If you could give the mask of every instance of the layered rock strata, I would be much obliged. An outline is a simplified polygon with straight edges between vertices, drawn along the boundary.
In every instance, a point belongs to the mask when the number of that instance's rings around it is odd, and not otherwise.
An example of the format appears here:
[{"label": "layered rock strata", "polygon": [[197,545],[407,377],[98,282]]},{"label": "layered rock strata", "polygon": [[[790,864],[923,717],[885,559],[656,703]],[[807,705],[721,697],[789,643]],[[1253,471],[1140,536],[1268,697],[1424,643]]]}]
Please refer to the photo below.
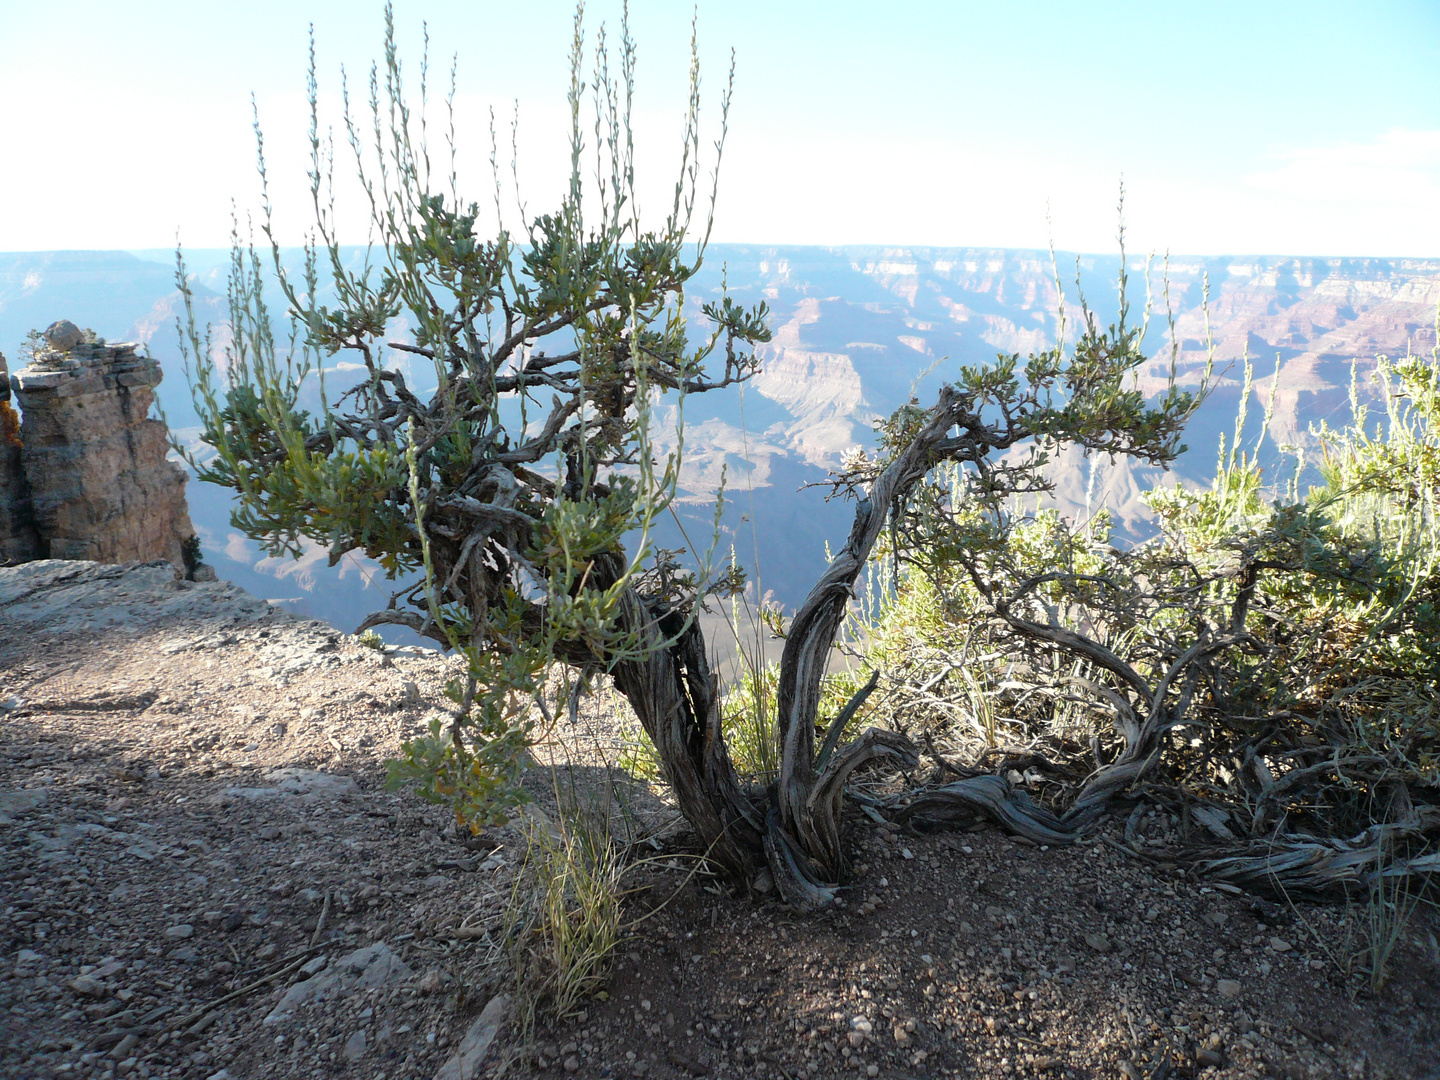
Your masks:
[{"label": "layered rock strata", "polygon": [[22,563],[41,557],[42,549],[35,529],[32,506],[23,468],[19,419],[10,403],[10,383],[5,357],[0,353],[0,565]]},{"label": "layered rock strata", "polygon": [[63,320],[50,326],[31,363],[13,374],[10,380],[23,415],[21,434],[23,468],[43,558],[107,562],[167,560],[180,570],[193,571],[193,532],[184,495],[186,474],[167,458],[168,436],[164,423],[147,417],[163,372],[153,359],[137,354],[135,344],[86,343],[75,325]]}]

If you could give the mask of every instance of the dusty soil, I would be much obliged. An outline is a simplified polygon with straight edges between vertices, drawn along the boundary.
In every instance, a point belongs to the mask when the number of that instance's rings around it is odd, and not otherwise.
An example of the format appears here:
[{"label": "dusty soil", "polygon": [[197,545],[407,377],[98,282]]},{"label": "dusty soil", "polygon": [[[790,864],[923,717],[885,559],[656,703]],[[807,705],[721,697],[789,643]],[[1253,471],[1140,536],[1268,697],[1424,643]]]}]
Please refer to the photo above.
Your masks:
[{"label": "dusty soil", "polygon": [[[822,918],[796,916],[771,898],[741,898],[699,874],[673,839],[643,845],[651,858],[630,876],[626,919],[638,920],[618,950],[607,990],[524,1045],[494,998],[511,990],[497,938],[523,840],[514,825],[475,837],[455,829],[443,810],[383,789],[383,760],[436,712],[452,664],[431,651],[370,649],[320,622],[298,621],[227,585],[175,583],[166,567],[44,563],[0,570],[0,1069],[5,1077],[472,1077],[476,1076],[821,1077],[1440,1077],[1440,923],[1425,902],[1396,939],[1392,979],[1373,994],[1359,953],[1370,938],[1365,907],[1278,905],[1203,884],[1155,857],[1179,827],[1162,816],[1146,818],[1138,851],[1124,849],[1120,825],[1070,849],[1029,848],[981,825],[975,831],[915,836],[857,814],[851,834],[862,869],[844,907]],[[618,800],[629,838],[676,835],[662,795],[618,771],[625,722],[603,695],[542,746],[532,782],[540,812],[571,779]]]}]

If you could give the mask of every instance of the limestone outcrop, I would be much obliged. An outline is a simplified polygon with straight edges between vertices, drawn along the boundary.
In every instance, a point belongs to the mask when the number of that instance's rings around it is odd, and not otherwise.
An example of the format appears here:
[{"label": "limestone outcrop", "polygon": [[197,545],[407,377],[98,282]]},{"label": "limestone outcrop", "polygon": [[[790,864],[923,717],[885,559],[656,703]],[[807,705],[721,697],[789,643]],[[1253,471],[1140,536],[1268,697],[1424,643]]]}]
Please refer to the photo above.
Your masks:
[{"label": "limestone outcrop", "polygon": [[186,573],[195,572],[194,534],[184,496],[185,472],[167,458],[168,436],[165,424],[148,416],[162,373],[154,359],[137,354],[137,345],[86,341],[75,324],[62,320],[51,325],[30,363],[9,377],[23,417],[20,433],[21,461],[42,558],[111,562],[165,560]]},{"label": "limestone outcrop", "polygon": [[22,563],[41,557],[42,551],[38,535],[35,530],[32,506],[23,468],[19,419],[9,401],[10,395],[9,373],[4,355],[0,353],[0,565]]}]

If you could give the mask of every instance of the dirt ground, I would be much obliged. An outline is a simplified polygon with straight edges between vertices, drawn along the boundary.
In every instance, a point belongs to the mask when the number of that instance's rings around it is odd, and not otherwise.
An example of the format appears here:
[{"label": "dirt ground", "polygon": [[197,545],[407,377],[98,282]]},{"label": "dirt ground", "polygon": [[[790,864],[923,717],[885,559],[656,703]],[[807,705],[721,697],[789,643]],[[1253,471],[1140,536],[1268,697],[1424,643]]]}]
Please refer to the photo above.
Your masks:
[{"label": "dirt ground", "polygon": [[[1156,857],[1179,826],[1162,815],[1146,818],[1136,850],[1125,848],[1120,824],[1070,848],[1031,848],[986,827],[918,836],[856,814],[851,835],[861,872],[843,907],[824,917],[799,917],[772,898],[740,897],[692,870],[685,852],[658,838],[628,882],[628,922],[606,990],[525,1045],[506,1019],[499,928],[523,844],[519,828],[457,833],[444,811],[383,788],[383,761],[434,715],[453,665],[433,651],[369,648],[323,623],[297,620],[225,584],[177,583],[166,567],[39,563],[0,572],[0,1077],[190,1078],[333,1077],[821,1077],[1440,1077],[1440,922],[1426,902],[1393,936],[1371,926],[1367,906],[1280,905],[1207,884]],[[662,794],[616,770],[624,742],[611,701],[600,697],[537,753],[570,778],[616,795],[635,836],[675,834]],[[1367,942],[1394,939],[1393,978],[1376,994],[1365,971]],[[537,767],[531,781],[542,813],[558,774]]]}]

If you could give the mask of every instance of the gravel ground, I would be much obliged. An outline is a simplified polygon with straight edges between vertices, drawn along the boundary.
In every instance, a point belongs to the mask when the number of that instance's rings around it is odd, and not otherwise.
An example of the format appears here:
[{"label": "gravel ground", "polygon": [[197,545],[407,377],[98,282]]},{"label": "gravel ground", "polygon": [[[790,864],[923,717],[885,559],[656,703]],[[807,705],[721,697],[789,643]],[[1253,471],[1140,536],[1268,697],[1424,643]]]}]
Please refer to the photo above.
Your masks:
[{"label": "gravel ground", "polygon": [[[8,1077],[475,1077],[479,1076],[822,1077],[1440,1077],[1440,924],[1426,903],[1398,936],[1391,981],[1376,995],[1354,956],[1368,940],[1365,908],[1277,905],[1191,880],[1182,870],[1122,848],[1120,827],[1069,849],[1033,849],[988,829],[921,836],[857,817],[851,835],[862,870],[844,907],[823,918],[800,918],[769,898],[743,898],[690,871],[682,840],[657,841],[627,884],[631,934],[621,943],[607,990],[524,1046],[504,1022],[505,979],[495,938],[523,842],[516,826],[473,836],[412,796],[383,790],[383,760],[433,716],[454,664],[427,650],[372,650],[321,622],[298,621],[228,585],[176,583],[165,566],[40,563],[0,571],[0,1075]],[[553,811],[553,791],[573,782],[617,797],[630,836],[675,834],[662,794],[616,770],[625,724],[611,697],[598,695],[539,749],[532,784],[540,812]],[[1179,824],[1157,815],[1144,821],[1142,853],[1162,849]]]}]

